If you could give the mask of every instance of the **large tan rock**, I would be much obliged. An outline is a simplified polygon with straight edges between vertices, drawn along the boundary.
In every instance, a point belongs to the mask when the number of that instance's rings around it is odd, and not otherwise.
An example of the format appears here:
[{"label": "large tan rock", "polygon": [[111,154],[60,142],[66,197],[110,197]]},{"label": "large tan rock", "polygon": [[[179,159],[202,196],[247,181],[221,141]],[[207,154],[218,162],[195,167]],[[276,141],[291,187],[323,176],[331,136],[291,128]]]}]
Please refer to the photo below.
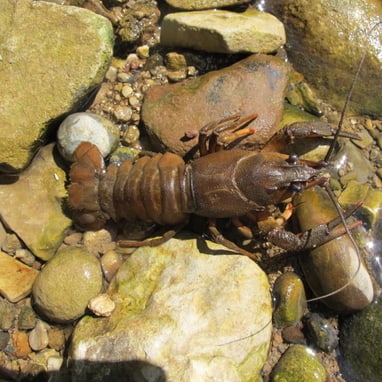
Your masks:
[{"label": "large tan rock", "polygon": [[[70,353],[72,370],[71,381],[82,381],[106,378],[115,381],[124,381],[134,375],[136,380],[140,377],[151,375],[151,380],[165,380],[169,382],[214,381],[240,382],[257,380],[266,358],[271,334],[271,302],[267,278],[264,272],[248,258],[236,255],[219,245],[194,239],[184,234],[181,239],[173,239],[158,247],[138,249],[121,267],[108,291],[116,303],[116,308],[109,318],[96,319],[91,317],[84,317],[75,329]],[[203,247],[203,254],[198,250]]]}]

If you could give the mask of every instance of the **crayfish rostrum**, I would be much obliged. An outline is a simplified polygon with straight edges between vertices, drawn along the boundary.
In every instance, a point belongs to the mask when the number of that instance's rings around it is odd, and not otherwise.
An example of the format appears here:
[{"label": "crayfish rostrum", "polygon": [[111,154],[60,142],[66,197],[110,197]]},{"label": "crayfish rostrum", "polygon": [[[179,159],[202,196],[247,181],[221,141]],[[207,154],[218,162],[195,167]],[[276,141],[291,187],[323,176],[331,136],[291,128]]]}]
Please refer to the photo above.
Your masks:
[{"label": "crayfish rostrum", "polygon": [[[198,148],[201,156],[187,163],[181,157],[171,153],[145,153],[132,160],[127,160],[118,165],[112,164],[106,167],[101,154],[97,147],[88,142],[81,143],[75,153],[75,162],[70,169],[69,204],[74,212],[75,222],[84,229],[96,230],[102,227],[108,220],[133,222],[138,220],[175,228],[159,239],[123,243],[131,246],[154,245],[170,237],[186,224],[191,214],[202,216],[208,218],[210,232],[215,240],[240,253],[258,260],[258,256],[239,247],[221,234],[216,225],[216,218],[232,218],[236,226],[241,226],[239,218],[245,215],[265,217],[269,208],[286,200],[294,194],[314,185],[325,185],[329,179],[321,171],[325,164],[300,159],[295,155],[288,155],[275,152],[263,151],[259,153],[232,148],[237,140],[243,139],[254,132],[250,124],[256,118],[255,114],[243,118],[238,114],[234,114],[220,120],[209,124],[200,130]],[[320,245],[334,238],[328,230],[320,230],[321,234],[300,236],[285,232],[282,227],[275,227],[267,234],[270,241],[286,249],[305,249]],[[306,129],[304,136],[321,136],[334,135],[335,131],[324,129],[320,130]],[[293,139],[295,133],[292,127],[287,127],[282,133]]]}]

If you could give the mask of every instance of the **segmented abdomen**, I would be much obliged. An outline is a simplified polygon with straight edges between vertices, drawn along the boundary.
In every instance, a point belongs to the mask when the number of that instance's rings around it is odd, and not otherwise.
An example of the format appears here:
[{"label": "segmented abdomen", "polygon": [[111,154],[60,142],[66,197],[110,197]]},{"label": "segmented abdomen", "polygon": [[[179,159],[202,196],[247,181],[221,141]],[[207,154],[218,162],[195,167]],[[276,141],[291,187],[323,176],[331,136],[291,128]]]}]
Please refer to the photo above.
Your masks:
[{"label": "segmented abdomen", "polygon": [[[184,184],[185,180],[185,164],[181,157],[170,153],[156,154],[152,157],[144,156],[134,161],[125,161],[117,170],[109,168],[101,180],[99,198],[103,210],[108,211],[109,207],[104,201],[113,199],[114,220],[126,219],[128,221],[141,220],[147,222],[153,222],[163,225],[173,225],[184,221],[187,217],[184,206],[185,194]],[[112,195],[107,195],[110,191],[110,171],[115,179]]]},{"label": "segmented abdomen", "polygon": [[174,154],[168,153],[151,156],[143,156],[135,160],[126,160],[119,166],[112,164],[106,170],[101,154],[96,146],[86,141],[80,145],[75,154],[76,160],[70,171],[71,184],[68,189],[69,199],[69,204],[73,210],[73,217],[75,221],[81,228],[93,230],[101,228],[110,217],[115,221],[123,219],[131,222],[137,220],[165,225],[173,225],[183,222],[187,217],[187,203],[190,197],[190,188],[187,184],[186,166],[182,158]]}]

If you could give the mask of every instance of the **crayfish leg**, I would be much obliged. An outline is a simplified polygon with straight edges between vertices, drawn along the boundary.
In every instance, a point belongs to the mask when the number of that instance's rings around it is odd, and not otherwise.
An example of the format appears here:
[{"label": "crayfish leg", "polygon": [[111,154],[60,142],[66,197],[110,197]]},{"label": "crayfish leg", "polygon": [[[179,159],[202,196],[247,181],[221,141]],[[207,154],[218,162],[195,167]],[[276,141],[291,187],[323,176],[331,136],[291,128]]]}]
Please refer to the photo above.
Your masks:
[{"label": "crayfish leg", "polygon": [[130,240],[119,240],[117,243],[118,246],[122,248],[134,248],[147,246],[150,247],[154,247],[162,244],[174,237],[174,236],[184,228],[184,226],[188,224],[188,221],[186,221],[169,230],[159,237],[142,240],[138,241]]},{"label": "crayfish leg", "polygon": [[210,218],[208,221],[208,227],[210,232],[213,237],[214,241],[225,246],[229,249],[233,250],[239,254],[246,256],[254,260],[255,261],[260,261],[262,257],[258,254],[247,251],[242,248],[238,247],[236,244],[224,237],[224,236],[218,229],[216,225],[216,219]]}]

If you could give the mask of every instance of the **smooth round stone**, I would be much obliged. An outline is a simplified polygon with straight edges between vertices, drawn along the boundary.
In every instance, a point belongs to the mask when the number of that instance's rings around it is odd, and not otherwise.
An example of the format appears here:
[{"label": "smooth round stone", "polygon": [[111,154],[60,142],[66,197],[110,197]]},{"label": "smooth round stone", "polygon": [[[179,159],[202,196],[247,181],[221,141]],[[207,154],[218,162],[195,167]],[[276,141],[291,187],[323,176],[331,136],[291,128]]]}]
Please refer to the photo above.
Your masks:
[{"label": "smooth round stone", "polygon": [[82,316],[85,312],[87,306],[90,299],[94,297],[101,291],[102,285],[102,273],[100,264],[96,257],[90,254],[81,248],[67,248],[58,252],[48,263],[42,270],[34,283],[32,292],[33,294],[35,305],[39,312],[53,322],[64,323],[70,322]]},{"label": "smooth round stone", "polygon": [[81,142],[87,141],[96,145],[99,149],[104,157],[110,154],[117,146],[119,138],[119,128],[110,121],[96,114],[84,112],[70,114],[61,124],[57,133],[57,140],[58,148],[61,154],[67,161],[74,161],[73,155],[75,150]]},{"label": "smooth round stone", "polygon": [[309,382],[326,382],[326,373],[325,369],[311,349],[303,345],[293,345],[285,352],[275,367],[272,373],[271,382],[302,382],[300,381]]},{"label": "smooth round stone", "polygon": [[304,287],[302,281],[298,276],[298,275],[292,272],[287,272],[278,277],[274,285],[273,294],[276,304],[275,310],[273,316],[276,326],[282,328],[293,325],[299,321],[305,312],[306,306],[306,297]]}]

